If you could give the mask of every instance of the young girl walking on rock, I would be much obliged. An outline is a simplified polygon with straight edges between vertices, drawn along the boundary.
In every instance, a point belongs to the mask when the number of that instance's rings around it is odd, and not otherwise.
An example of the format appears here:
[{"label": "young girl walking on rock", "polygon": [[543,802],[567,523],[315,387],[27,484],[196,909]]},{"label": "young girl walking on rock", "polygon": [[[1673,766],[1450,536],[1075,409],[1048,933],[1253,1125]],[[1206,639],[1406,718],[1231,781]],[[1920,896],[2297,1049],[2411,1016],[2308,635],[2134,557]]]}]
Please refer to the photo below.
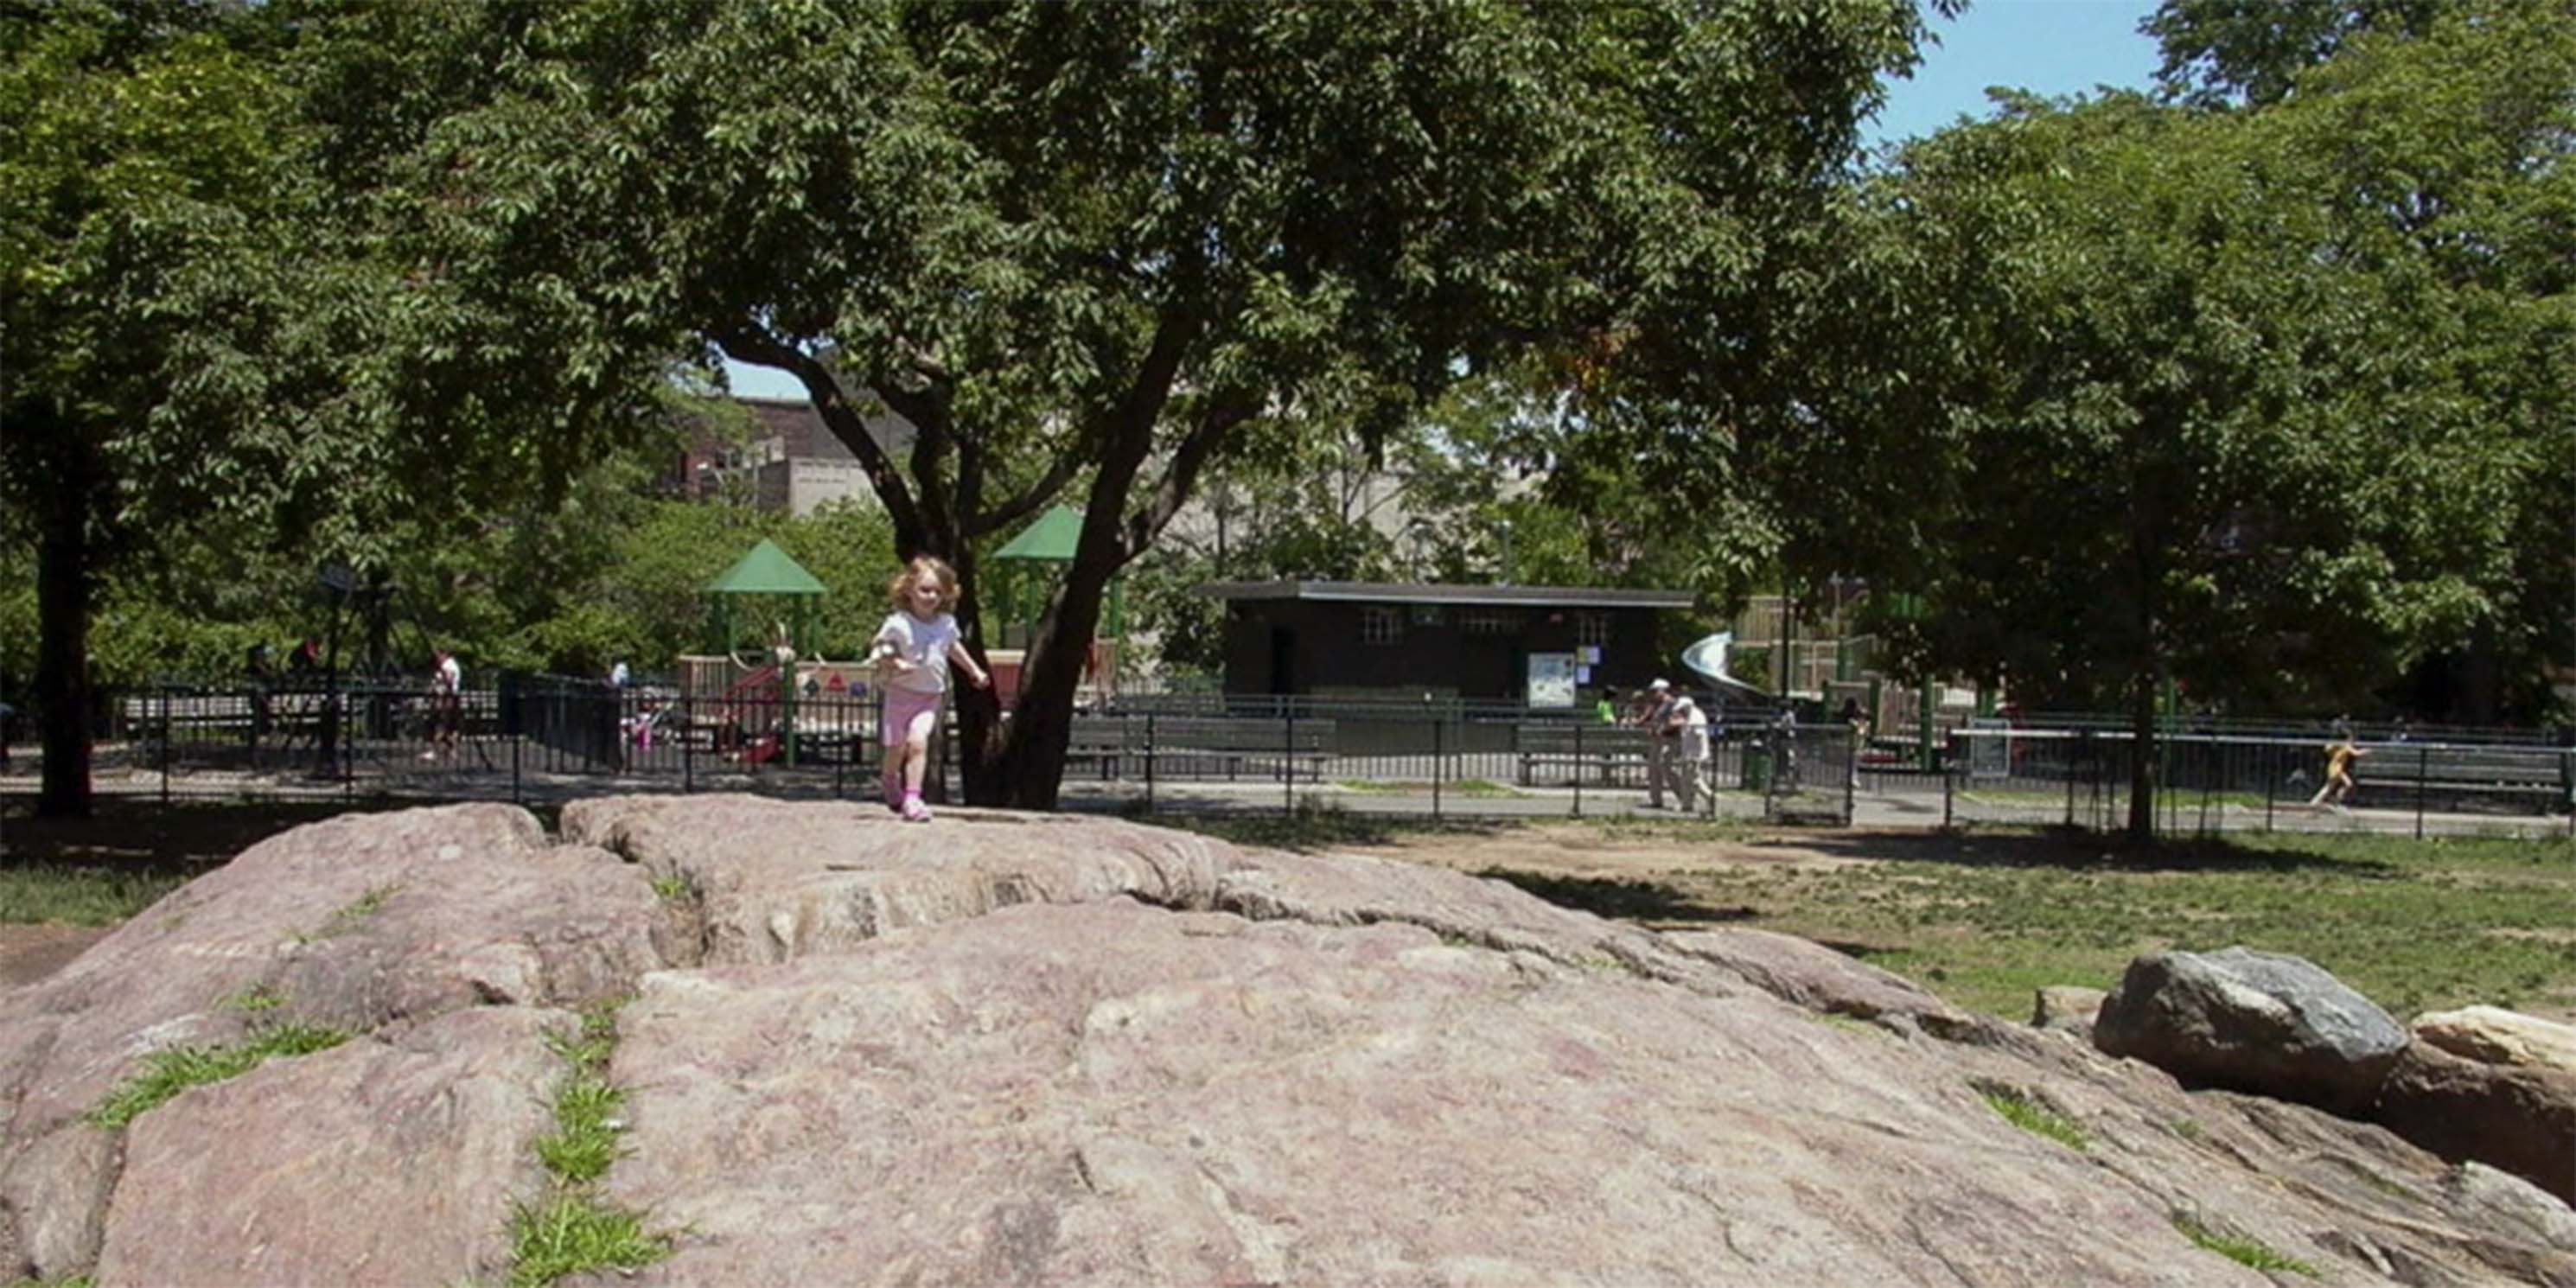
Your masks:
[{"label": "young girl walking on rock", "polygon": [[932,815],[921,799],[929,742],[935,730],[952,663],[978,688],[988,687],[990,678],[963,646],[952,611],[958,595],[953,570],[942,559],[917,557],[888,586],[894,608],[873,640],[871,655],[880,668],[884,700],[881,734],[884,751],[884,798],[906,821],[927,822]]}]

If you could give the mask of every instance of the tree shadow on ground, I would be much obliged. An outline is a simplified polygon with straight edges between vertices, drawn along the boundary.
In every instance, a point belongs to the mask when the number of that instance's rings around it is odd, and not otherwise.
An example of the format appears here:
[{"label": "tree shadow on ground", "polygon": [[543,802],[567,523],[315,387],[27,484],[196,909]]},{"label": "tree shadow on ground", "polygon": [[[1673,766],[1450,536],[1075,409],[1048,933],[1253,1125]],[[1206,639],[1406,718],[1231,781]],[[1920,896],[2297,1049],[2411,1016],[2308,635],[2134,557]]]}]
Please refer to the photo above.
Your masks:
[{"label": "tree shadow on ground", "polygon": [[226,862],[259,841],[297,826],[346,814],[408,805],[343,801],[162,802],[104,795],[95,799],[93,816],[87,819],[35,818],[33,797],[15,796],[0,800],[0,862],[12,866],[50,866],[191,877]]},{"label": "tree shadow on ground", "polygon": [[2140,844],[2079,829],[2054,828],[2034,833],[1992,834],[1961,832],[1872,832],[1822,833],[1759,841],[1753,847],[1790,847],[1835,858],[1944,864],[1966,867],[2025,868],[2138,873],[2293,873],[2315,871],[2368,879],[2398,876],[2403,869],[2379,859],[2336,855],[2320,849],[2253,846],[2218,837],[2177,838]]},{"label": "tree shadow on ground", "polygon": [[1609,918],[1650,923],[1711,924],[1752,920],[1761,914],[1749,906],[1717,907],[1700,901],[1676,886],[1658,881],[1557,875],[1499,867],[1487,867],[1475,875],[1502,880],[1552,904]]},{"label": "tree shadow on ground", "polygon": [[1414,816],[1332,811],[1300,811],[1296,813],[1175,813],[1131,811],[1122,815],[1135,821],[1200,833],[1243,846],[1309,853],[1343,847],[1388,844],[1403,836],[1437,835],[1494,836],[1517,826],[1513,820],[1433,820]]}]

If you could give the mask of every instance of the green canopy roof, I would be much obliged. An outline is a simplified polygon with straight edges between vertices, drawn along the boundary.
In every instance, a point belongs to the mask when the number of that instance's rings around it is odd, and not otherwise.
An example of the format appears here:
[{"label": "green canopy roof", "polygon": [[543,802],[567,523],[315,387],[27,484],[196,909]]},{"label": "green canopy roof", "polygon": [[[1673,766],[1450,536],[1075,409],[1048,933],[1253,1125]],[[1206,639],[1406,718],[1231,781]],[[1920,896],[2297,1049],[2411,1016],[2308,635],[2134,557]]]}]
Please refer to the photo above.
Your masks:
[{"label": "green canopy roof", "polygon": [[713,594],[758,594],[821,595],[827,591],[823,584],[771,541],[765,538],[727,571],[707,584],[704,591]]},{"label": "green canopy roof", "polygon": [[1070,562],[1074,557],[1083,520],[1083,513],[1063,505],[1056,505],[1016,535],[990,558],[997,560],[1017,560]]}]

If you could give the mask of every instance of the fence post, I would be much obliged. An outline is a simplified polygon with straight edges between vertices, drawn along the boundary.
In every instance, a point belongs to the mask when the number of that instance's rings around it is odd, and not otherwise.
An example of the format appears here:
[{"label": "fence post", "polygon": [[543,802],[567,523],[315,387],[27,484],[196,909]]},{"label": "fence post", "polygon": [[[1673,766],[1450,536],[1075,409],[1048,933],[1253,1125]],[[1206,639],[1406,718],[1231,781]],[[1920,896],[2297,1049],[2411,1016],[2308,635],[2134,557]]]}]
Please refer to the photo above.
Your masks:
[{"label": "fence post", "polygon": [[1846,789],[1844,805],[1843,826],[1853,826],[1855,814],[1857,781],[1859,771],[1859,740],[1855,730],[1846,722],[1843,727],[1846,746],[1845,769],[1845,781]]},{"label": "fence post", "polygon": [[1433,754],[1432,798],[1434,823],[1439,823],[1442,815],[1442,789],[1444,738],[1443,723],[1436,711],[1432,714]]},{"label": "fence post", "polygon": [[517,804],[523,803],[521,775],[521,759],[524,736],[514,734],[511,739],[511,769],[512,803]]},{"label": "fence post", "polygon": [[2416,783],[2415,788],[2415,839],[2422,840],[2425,833],[2425,799],[2427,791],[2429,748],[2419,745]]},{"label": "fence post", "polygon": [[1285,811],[1290,814],[1294,812],[1295,744],[1296,706],[1294,694],[1283,696],[1282,701],[1285,712],[1284,735],[1286,745],[1283,749],[1283,776]]},{"label": "fence post", "polygon": [[2274,830],[2274,800],[2278,779],[2278,744],[2267,742],[2262,745],[2260,757],[2262,764],[2260,775],[2264,785],[2264,830],[2267,834]]},{"label": "fence post", "polygon": [[[1944,747],[1944,753],[1939,758],[1941,780],[1943,792],[1943,828],[1946,832],[1954,827],[1954,777],[1961,757],[1957,754],[1957,747]],[[1955,730],[1951,737],[1954,742],[1965,735]]]},{"label": "fence post", "polygon": [[1575,725],[1573,775],[1573,796],[1572,817],[1579,819],[1583,816],[1582,805],[1583,773],[1585,765],[1583,742],[1585,723],[1578,720]]},{"label": "fence post", "polygon": [[172,729],[170,688],[165,684],[160,687],[160,754],[161,800],[165,806],[171,800],[171,748],[170,744]]},{"label": "fence post", "polygon": [[679,733],[683,756],[683,789],[685,795],[693,791],[694,737],[697,725],[694,715],[694,697],[683,696],[681,700],[682,712],[682,727]]},{"label": "fence post", "polygon": [[[1149,708],[1146,713],[1146,733],[1144,747],[1144,762],[1146,793],[1146,808],[1149,815],[1156,809],[1156,761],[1158,757],[1156,742],[1155,712]],[[1126,726],[1132,723],[1129,713],[1121,712],[1122,728],[1121,744],[1125,743]]]}]

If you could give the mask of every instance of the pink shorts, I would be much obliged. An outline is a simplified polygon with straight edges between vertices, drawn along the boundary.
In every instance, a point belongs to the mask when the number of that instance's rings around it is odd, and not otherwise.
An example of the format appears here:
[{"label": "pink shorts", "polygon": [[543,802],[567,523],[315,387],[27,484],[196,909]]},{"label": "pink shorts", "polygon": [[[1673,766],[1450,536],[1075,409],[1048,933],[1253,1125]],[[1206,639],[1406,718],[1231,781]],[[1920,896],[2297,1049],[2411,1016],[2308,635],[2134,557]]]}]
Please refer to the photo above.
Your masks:
[{"label": "pink shorts", "polygon": [[881,730],[882,744],[888,748],[900,747],[919,739],[925,746],[935,729],[942,695],[889,688],[885,690]]}]

